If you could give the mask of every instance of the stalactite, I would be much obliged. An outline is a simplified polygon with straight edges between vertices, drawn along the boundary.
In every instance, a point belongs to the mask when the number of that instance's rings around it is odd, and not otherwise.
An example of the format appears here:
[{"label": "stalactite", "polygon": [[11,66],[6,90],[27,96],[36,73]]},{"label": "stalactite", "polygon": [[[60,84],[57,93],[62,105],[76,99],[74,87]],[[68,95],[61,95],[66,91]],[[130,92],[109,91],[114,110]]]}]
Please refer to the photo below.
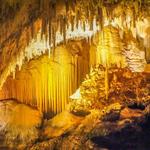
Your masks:
[{"label": "stalactite", "polygon": [[63,16],[61,15],[59,19],[60,20],[59,22],[60,26],[59,24],[60,28],[60,34],[63,35]]},{"label": "stalactite", "polygon": [[103,27],[103,15],[102,8],[99,7],[98,10],[98,15],[99,21],[99,25],[102,31]]},{"label": "stalactite", "polygon": [[49,39],[49,44],[51,48],[51,43],[52,39],[51,34],[52,36],[52,26],[51,19],[50,17],[49,24],[49,37],[48,35]]},{"label": "stalactite", "polygon": [[[10,92],[6,93],[5,98],[15,98],[19,100],[21,102],[31,105],[35,107],[36,106],[39,110],[43,112],[52,114],[53,112],[53,115],[58,113],[65,109],[65,107],[68,102],[69,97],[78,87],[81,82],[82,79],[88,71],[88,58],[84,53],[87,53],[87,49],[84,46],[84,50],[83,56],[78,57],[74,55],[70,57],[71,54],[68,55],[68,50],[61,48],[63,49],[57,49],[56,54],[60,53],[62,54],[56,56],[54,60],[51,57],[49,60],[48,56],[44,56],[36,60],[32,60],[28,65],[23,67],[21,71],[17,71],[16,76],[14,80],[10,77],[8,78],[6,83],[5,84],[3,89],[6,89]],[[67,55],[65,54],[67,51]],[[59,57],[61,58],[56,58]]]},{"label": "stalactite", "polygon": [[132,23],[134,29],[136,26],[136,13],[134,8],[133,10],[133,14]]},{"label": "stalactite", "polygon": [[56,47],[56,33],[54,25],[52,28],[52,35],[53,47],[53,55],[55,52],[54,51]]},{"label": "stalactite", "polygon": [[50,6],[51,14],[50,14],[52,18],[56,18],[56,0],[51,0],[50,2]]},{"label": "stalactite", "polygon": [[74,31],[74,27],[75,17],[73,15],[71,18],[71,31]]},{"label": "stalactite", "polygon": [[32,40],[35,36],[34,27],[34,24],[32,23],[30,28],[31,32],[31,34]]},{"label": "stalactite", "polygon": [[86,19],[88,20],[90,15],[89,13],[90,13],[89,7],[87,5],[86,9],[86,13],[85,11],[86,15]]},{"label": "stalactite", "polygon": [[79,10],[78,9],[76,16],[76,28],[80,27],[79,26],[80,14]]},{"label": "stalactite", "polygon": [[64,17],[63,20],[63,38],[65,44],[66,42],[66,26],[67,22],[66,21],[66,17]]},{"label": "stalactite", "polygon": [[93,30],[93,19],[94,21],[93,16],[91,16],[90,23],[90,30]]},{"label": "stalactite", "polygon": [[66,15],[68,13],[69,9],[69,0],[65,0],[66,11]]},{"label": "stalactite", "polygon": [[[106,10],[106,8],[102,5],[98,6],[98,8],[93,6],[89,9],[91,3],[89,0],[85,11],[82,6],[75,7],[78,5],[78,1],[74,0],[72,1],[66,0],[66,10],[67,14],[59,16],[56,13],[56,0],[40,0],[41,14],[42,24],[41,31],[36,31],[37,37],[38,40],[33,39],[34,35],[34,24],[31,25],[31,31],[26,30],[26,37],[25,41],[28,45],[22,53],[18,53],[5,69],[2,73],[0,77],[0,88],[11,73],[15,74],[17,64],[20,70],[22,65],[25,61],[25,57],[29,61],[35,56],[39,56],[45,53],[48,48],[50,56],[50,48],[52,47],[55,49],[57,45],[63,41],[67,41],[69,39],[81,37],[86,38],[92,39],[93,34],[100,30],[97,24],[97,20],[95,21],[95,17],[96,17],[94,12],[92,12],[94,9],[98,11],[96,14],[98,15],[96,19],[100,20],[99,21],[99,25],[102,29],[106,28],[103,26],[106,26],[105,21],[110,19],[109,15]],[[40,109],[46,109],[47,112],[48,107],[54,106],[54,101],[49,100],[50,106],[47,106],[46,97],[50,97],[51,100],[54,96],[58,105],[58,97],[65,97],[65,95],[61,95],[57,96],[57,91],[51,91],[51,94],[47,94],[45,90],[44,94],[42,89],[39,93],[39,99],[37,102]],[[139,8],[136,3],[135,12],[131,9],[133,16],[133,28],[136,24],[136,29],[141,31],[137,31],[138,35],[143,38],[145,42],[144,41],[145,46],[149,46],[149,39],[150,39],[148,35],[144,35],[144,29],[138,29],[138,23],[134,21],[138,19],[133,15],[139,13]],[[119,14],[119,21],[114,25],[121,27],[122,30],[127,26],[124,26],[124,22],[127,15],[126,9],[122,14]],[[76,77],[73,76],[69,77],[75,79],[77,86],[79,83],[79,78],[81,78],[80,74],[82,74],[82,72],[78,74],[77,72],[77,68],[72,68],[72,71],[78,76]],[[69,86],[70,79],[69,78],[69,82],[66,77],[63,79],[60,77],[58,77],[58,83],[51,83],[55,86],[61,86],[59,81],[62,80],[67,83],[70,88],[72,84]],[[7,37],[6,29],[12,26],[3,27],[2,25],[2,29],[0,35],[0,41],[3,35]],[[117,53],[119,52],[117,50],[121,48],[116,47],[108,42],[114,48],[111,48],[106,45],[105,46],[110,52],[112,49]],[[83,67],[79,65],[79,57],[77,57],[72,60],[77,67]],[[118,33],[116,38],[108,33],[105,37],[110,39],[116,41],[118,37]],[[38,39],[39,34],[47,38],[45,39]],[[28,92],[28,98],[32,100],[32,97]],[[120,52],[117,57],[120,62]],[[47,83],[50,79],[50,74],[47,78]],[[21,44],[19,38],[17,44]],[[55,111],[59,111],[59,109],[55,107]],[[132,16],[129,12],[129,17],[132,17]],[[61,25],[58,28],[58,22]],[[49,39],[48,45],[47,43],[47,39]],[[114,60],[110,55],[110,59]],[[38,83],[44,87],[42,83]],[[113,35],[116,35],[115,31]],[[36,92],[37,96],[38,94],[37,90]],[[44,102],[42,100],[44,96]],[[70,89],[67,93],[69,94]],[[3,11],[8,11],[4,9]],[[70,11],[72,11],[72,16]],[[4,17],[4,22],[6,19]],[[149,26],[148,24],[144,26]],[[6,59],[4,55],[4,60]],[[49,88],[53,86],[52,84]],[[32,92],[32,87],[30,87]],[[58,90],[63,90],[62,88]],[[119,22],[122,20],[122,23]],[[130,26],[129,24],[129,28],[131,28]],[[17,51],[19,52],[19,48]],[[89,30],[92,29],[92,31]],[[19,97],[22,98],[22,96]]]},{"label": "stalactite", "polygon": [[29,45],[30,41],[29,31],[27,29],[26,34],[26,39],[27,47]]},{"label": "stalactite", "polygon": [[17,34],[16,41],[16,47],[18,50],[19,46],[19,42],[21,33],[21,29],[19,29]]},{"label": "stalactite", "polygon": [[44,19],[43,18],[42,22],[41,35],[41,39],[43,39],[43,37],[45,30],[45,26],[46,24]]},{"label": "stalactite", "polygon": [[86,29],[86,25],[84,20],[83,22],[83,29],[85,32]]}]

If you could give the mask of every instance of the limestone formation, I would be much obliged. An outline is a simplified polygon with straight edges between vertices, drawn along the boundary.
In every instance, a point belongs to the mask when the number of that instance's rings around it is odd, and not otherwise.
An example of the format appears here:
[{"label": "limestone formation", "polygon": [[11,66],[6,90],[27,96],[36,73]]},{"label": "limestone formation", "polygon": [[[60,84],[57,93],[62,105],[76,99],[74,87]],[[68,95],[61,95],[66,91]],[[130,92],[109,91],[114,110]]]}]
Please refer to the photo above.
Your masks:
[{"label": "limestone formation", "polygon": [[42,123],[42,115],[39,111],[24,104],[19,103],[13,100],[2,100],[4,101],[0,101],[0,149],[2,149],[4,147],[12,148],[13,149],[17,147],[22,147],[23,150],[25,147],[30,145],[34,143],[39,137],[39,128],[41,127]]}]

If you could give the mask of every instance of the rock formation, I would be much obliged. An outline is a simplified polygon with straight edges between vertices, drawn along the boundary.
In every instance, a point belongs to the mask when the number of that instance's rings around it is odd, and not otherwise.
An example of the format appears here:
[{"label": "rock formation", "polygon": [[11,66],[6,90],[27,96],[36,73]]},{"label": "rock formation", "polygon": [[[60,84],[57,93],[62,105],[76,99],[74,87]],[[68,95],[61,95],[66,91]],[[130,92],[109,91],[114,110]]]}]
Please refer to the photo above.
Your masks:
[{"label": "rock formation", "polygon": [[40,126],[41,128],[42,122],[42,115],[39,111],[24,104],[19,103],[14,100],[4,100],[0,101],[0,149],[7,148],[11,148],[13,149],[19,147],[23,149],[28,145],[28,146],[34,143],[39,137],[40,132],[39,131]]}]

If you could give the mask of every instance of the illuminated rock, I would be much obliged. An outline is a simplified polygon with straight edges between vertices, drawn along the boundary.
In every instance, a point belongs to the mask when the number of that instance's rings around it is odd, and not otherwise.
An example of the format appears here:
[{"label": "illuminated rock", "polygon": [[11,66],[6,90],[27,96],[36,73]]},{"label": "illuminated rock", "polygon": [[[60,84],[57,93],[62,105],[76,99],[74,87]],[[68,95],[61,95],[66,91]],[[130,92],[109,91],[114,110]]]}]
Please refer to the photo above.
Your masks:
[{"label": "illuminated rock", "polygon": [[78,117],[72,114],[67,111],[63,111],[63,112],[59,114],[47,122],[45,123],[44,128],[44,137],[51,138],[57,137],[62,135],[66,133],[67,132],[71,131],[80,123],[83,118],[82,117]]},{"label": "illuminated rock", "polygon": [[80,99],[81,98],[80,89],[81,88],[77,89],[75,93],[74,94],[70,96],[70,98],[75,100],[76,99]]},{"label": "illuminated rock", "polygon": [[2,100],[4,101],[0,101],[0,136],[4,136],[3,137],[0,142],[2,143],[2,145],[14,148],[14,147],[18,146],[25,147],[35,142],[39,137],[39,127],[41,126],[42,122],[42,115],[39,111],[24,104],[19,103],[13,100]]}]

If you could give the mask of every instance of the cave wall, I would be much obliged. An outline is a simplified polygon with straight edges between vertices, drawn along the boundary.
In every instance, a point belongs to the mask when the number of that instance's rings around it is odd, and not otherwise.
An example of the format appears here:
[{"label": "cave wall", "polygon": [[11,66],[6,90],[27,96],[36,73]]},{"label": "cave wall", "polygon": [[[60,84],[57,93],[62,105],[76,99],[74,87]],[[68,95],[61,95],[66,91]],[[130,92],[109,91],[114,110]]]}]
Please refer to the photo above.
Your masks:
[{"label": "cave wall", "polygon": [[15,75],[15,79],[13,79],[13,75],[9,76],[2,89],[0,92],[0,99],[6,99],[13,98],[19,101],[36,107],[47,115],[52,116],[62,111],[65,107],[69,100],[69,96],[76,90],[88,71],[89,71],[89,51],[90,45],[84,40],[74,42],[74,41],[69,42],[66,46],[58,46],[55,50],[55,54],[49,58],[48,54],[43,55],[28,62],[25,63],[21,69],[21,71],[17,70]]}]

